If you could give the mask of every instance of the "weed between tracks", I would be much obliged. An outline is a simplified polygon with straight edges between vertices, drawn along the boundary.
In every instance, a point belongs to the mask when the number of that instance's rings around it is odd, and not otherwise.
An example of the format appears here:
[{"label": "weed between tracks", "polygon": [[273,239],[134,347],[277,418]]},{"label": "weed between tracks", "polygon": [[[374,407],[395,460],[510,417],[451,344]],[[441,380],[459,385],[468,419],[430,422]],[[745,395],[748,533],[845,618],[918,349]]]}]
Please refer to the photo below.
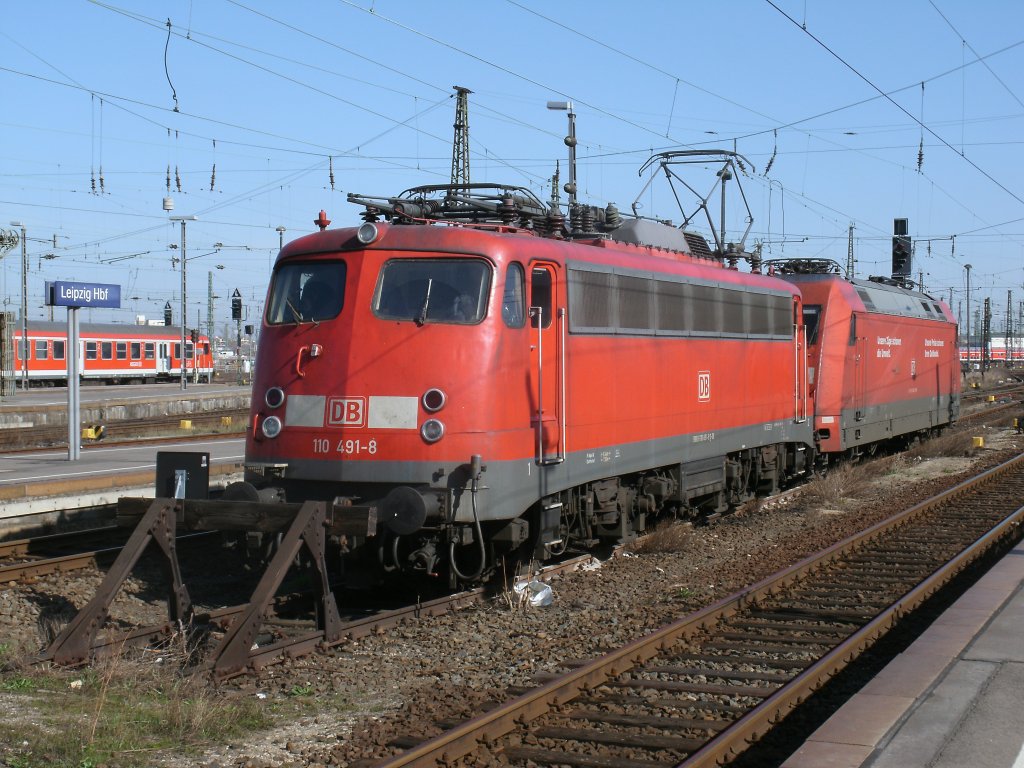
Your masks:
[{"label": "weed between tracks", "polygon": [[152,764],[160,754],[179,754],[206,742],[222,742],[253,729],[269,726],[272,712],[258,699],[228,699],[203,678],[182,675],[182,648],[177,648],[130,658],[118,657],[98,661],[89,669],[75,670],[18,666],[0,656],[0,746],[0,764],[14,768],[33,768],[37,766],[62,766],[86,768],[103,765],[127,768]]}]

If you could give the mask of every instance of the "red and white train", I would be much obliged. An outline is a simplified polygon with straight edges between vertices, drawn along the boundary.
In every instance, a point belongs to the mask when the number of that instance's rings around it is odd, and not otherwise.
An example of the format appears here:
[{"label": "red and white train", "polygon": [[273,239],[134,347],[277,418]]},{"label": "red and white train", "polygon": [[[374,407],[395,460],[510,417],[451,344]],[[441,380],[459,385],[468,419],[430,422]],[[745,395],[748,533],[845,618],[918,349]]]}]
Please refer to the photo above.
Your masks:
[{"label": "red and white train", "polygon": [[[180,327],[82,323],[80,329],[78,365],[80,380],[109,383],[143,383],[180,380],[182,364]],[[13,342],[13,370],[4,373],[21,382],[25,368],[30,386],[65,385],[67,381],[67,324],[58,322],[30,321],[28,325],[28,348],[22,344],[22,330],[20,326],[12,330]],[[211,381],[213,373],[213,359],[209,337],[200,334],[195,343],[186,335],[185,368],[189,380]]]},{"label": "red and white train", "polygon": [[884,442],[934,433],[958,417],[960,394],[955,322],[942,302],[889,281],[851,280],[807,262],[769,267],[778,274],[742,273],[712,253],[703,237],[658,223],[588,208],[568,232],[562,217],[523,189],[474,187],[471,197],[438,187],[413,189],[397,198],[355,198],[366,206],[363,226],[320,231],[284,246],[273,271],[255,373],[246,483],[229,488],[228,499],[325,501],[377,510],[378,535],[344,542],[348,550],[383,570],[446,576],[451,584],[482,578],[506,557],[523,561],[632,536],[657,516],[719,511],[808,473],[832,456],[860,454]]}]

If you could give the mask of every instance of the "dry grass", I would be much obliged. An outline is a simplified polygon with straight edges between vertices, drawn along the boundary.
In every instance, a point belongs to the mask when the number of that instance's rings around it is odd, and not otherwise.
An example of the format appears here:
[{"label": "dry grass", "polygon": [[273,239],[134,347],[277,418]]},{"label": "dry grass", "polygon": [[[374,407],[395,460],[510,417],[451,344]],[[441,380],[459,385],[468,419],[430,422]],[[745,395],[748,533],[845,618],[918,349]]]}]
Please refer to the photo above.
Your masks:
[{"label": "dry grass", "polygon": [[948,431],[943,435],[923,441],[913,448],[911,452],[914,456],[925,458],[960,457],[971,454],[973,439],[970,433],[962,431]]},{"label": "dry grass", "polygon": [[638,538],[626,546],[625,550],[638,554],[672,553],[682,551],[685,547],[692,535],[692,526],[687,523],[672,521],[665,521],[660,524],[652,531],[646,535]]},{"label": "dry grass", "polygon": [[866,464],[845,462],[832,467],[823,475],[807,483],[800,493],[799,504],[803,507],[814,507],[837,508],[842,507],[846,500],[863,494],[868,490],[874,478],[889,471],[889,467],[883,468],[880,461]]},{"label": "dry grass", "polygon": [[256,699],[226,699],[208,680],[180,672],[189,652],[183,641],[159,653],[149,651],[133,658],[117,657],[101,660],[88,669],[76,671],[43,667],[12,670],[0,677],[0,695],[7,706],[32,711],[33,716],[18,722],[0,721],[0,748],[0,765],[30,768],[37,766],[72,766],[80,768],[103,765],[130,768],[151,764],[160,754],[175,754],[209,743],[220,743],[232,737],[266,725],[270,715]]}]

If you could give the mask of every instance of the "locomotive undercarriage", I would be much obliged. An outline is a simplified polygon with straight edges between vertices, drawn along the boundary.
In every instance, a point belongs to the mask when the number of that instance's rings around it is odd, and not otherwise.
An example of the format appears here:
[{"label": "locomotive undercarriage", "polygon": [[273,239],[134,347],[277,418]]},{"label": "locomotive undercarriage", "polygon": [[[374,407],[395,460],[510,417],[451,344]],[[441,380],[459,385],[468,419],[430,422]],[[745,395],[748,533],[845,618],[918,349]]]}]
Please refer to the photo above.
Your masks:
[{"label": "locomotive undercarriage", "polygon": [[[483,513],[486,496],[479,466],[466,465],[457,485],[442,489],[423,486],[398,486],[370,491],[348,498],[332,496],[330,484],[302,484],[300,499],[298,486],[279,489],[276,498],[299,501],[314,497],[332,501],[336,510],[350,504],[375,507],[379,533],[369,537],[340,537],[332,546],[340,554],[346,582],[367,583],[384,576],[423,576],[452,587],[485,581],[499,570],[508,575],[534,562],[623,543],[651,529],[658,519],[696,520],[720,514],[757,496],[776,492],[794,478],[812,470],[814,451],[805,445],[786,443],[741,450],[729,454],[592,481],[542,497],[518,518],[491,520]],[[265,555],[273,551],[273,543],[258,535],[248,536],[251,552]],[[258,491],[261,499],[269,500],[273,494],[269,487]]]},{"label": "locomotive undercarriage", "polygon": [[[543,497],[518,519],[468,523],[449,522],[453,518],[438,507],[439,517],[406,534],[385,528],[376,544],[376,560],[385,572],[446,577],[451,586],[485,580],[497,570],[510,574],[532,562],[543,562],[570,552],[587,552],[603,546],[622,544],[647,531],[660,519],[700,519],[720,514],[759,495],[774,493],[794,478],[809,472],[813,465],[813,450],[798,444],[777,444],[734,452],[729,455],[593,481]],[[462,497],[473,503],[476,497],[470,488]]]},{"label": "locomotive undercarriage", "polygon": [[556,529],[553,516],[541,519],[539,536],[533,553],[536,560],[542,560],[569,550],[585,551],[601,545],[623,543],[648,530],[656,520],[664,518],[695,520],[720,514],[759,495],[775,493],[791,479],[810,470],[813,463],[804,445],[779,444],[739,451],[726,456],[588,483],[546,498],[539,505],[542,510],[559,509]]}]

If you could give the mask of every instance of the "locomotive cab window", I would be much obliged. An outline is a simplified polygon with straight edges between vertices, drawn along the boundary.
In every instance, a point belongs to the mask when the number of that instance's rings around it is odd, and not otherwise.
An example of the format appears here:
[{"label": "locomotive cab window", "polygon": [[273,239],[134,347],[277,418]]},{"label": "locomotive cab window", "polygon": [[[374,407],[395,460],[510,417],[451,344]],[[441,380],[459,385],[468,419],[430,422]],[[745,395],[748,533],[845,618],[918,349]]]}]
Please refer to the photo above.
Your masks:
[{"label": "locomotive cab window", "polygon": [[502,303],[502,317],[506,326],[512,328],[521,328],[525,325],[524,273],[523,266],[516,262],[508,264]]},{"label": "locomotive cab window", "polygon": [[266,318],[269,325],[315,323],[336,318],[343,307],[347,268],[344,261],[327,261],[314,263],[287,263],[275,272]]},{"label": "locomotive cab window", "polygon": [[[547,269],[540,267],[534,267],[531,274],[531,294],[530,303],[531,309],[540,308],[540,318],[542,322],[542,327],[546,328],[550,326],[552,317],[552,275]],[[531,318],[531,327],[538,328],[538,317],[534,314]]]},{"label": "locomotive cab window", "polygon": [[476,259],[396,259],[385,263],[380,274],[372,306],[375,316],[384,319],[412,321],[417,323],[476,324],[485,316],[490,288],[491,268],[487,263]]},{"label": "locomotive cab window", "polygon": [[803,310],[803,319],[806,332],[807,345],[813,345],[817,343],[818,334],[821,312],[821,305],[804,305]]}]

